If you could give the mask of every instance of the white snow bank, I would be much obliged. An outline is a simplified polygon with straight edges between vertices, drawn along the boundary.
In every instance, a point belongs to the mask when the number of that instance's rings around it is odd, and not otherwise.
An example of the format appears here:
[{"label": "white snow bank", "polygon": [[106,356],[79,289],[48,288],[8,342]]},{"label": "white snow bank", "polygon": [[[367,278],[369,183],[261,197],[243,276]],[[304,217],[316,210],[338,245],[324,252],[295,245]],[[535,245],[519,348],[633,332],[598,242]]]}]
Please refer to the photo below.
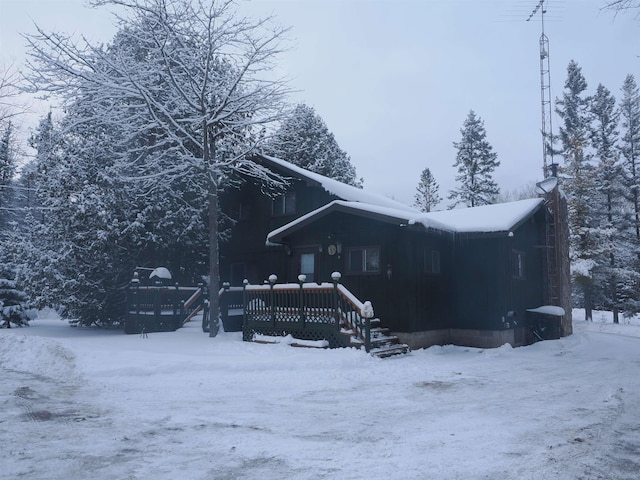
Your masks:
[{"label": "white snow bank", "polygon": [[[26,373],[32,375],[43,376],[56,381],[77,381],[81,378],[76,369],[76,357],[74,353],[55,340],[49,338],[33,337],[28,337],[20,335],[1,335],[0,340],[0,364],[4,368]],[[28,326],[21,329],[14,329],[20,331],[27,331]],[[63,325],[63,328],[72,328],[67,325]]]}]

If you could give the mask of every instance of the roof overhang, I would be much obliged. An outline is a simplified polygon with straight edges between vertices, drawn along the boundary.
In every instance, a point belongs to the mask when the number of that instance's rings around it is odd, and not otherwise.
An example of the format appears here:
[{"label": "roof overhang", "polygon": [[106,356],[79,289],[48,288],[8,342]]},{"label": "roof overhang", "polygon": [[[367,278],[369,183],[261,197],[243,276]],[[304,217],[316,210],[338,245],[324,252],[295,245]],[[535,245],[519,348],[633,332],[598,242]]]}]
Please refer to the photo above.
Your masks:
[{"label": "roof overhang", "polygon": [[338,212],[378,221],[399,226],[407,226],[412,216],[411,212],[407,212],[370,205],[359,202],[350,202],[339,200],[334,200],[328,204],[313,211],[271,232],[267,236],[267,245],[282,243],[286,237],[298,231],[328,215]]}]

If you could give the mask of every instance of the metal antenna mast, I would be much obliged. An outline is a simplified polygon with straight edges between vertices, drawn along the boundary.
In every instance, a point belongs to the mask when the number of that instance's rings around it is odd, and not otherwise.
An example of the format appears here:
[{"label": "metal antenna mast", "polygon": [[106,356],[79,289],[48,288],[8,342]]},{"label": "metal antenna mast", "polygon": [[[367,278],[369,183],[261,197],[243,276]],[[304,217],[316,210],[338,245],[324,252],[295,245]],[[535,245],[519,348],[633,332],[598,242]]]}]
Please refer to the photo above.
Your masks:
[{"label": "metal antenna mast", "polygon": [[546,178],[550,175],[556,176],[557,164],[553,160],[552,137],[553,132],[552,125],[552,105],[550,75],[549,48],[549,40],[544,31],[545,0],[540,0],[532,12],[527,19],[529,22],[539,11],[541,19],[541,34],[539,42],[540,52],[541,103],[542,111],[542,124],[543,158],[543,177]]}]

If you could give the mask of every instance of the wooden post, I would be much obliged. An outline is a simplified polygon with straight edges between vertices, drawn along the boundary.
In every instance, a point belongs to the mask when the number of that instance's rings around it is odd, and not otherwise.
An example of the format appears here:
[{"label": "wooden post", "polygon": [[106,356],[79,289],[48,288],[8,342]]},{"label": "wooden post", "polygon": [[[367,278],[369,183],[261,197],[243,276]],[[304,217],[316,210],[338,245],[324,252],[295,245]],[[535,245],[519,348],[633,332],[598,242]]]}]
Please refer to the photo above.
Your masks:
[{"label": "wooden post", "polygon": [[341,326],[340,323],[339,307],[338,290],[338,285],[341,275],[339,272],[332,272],[331,276],[333,283],[334,288],[333,291],[333,302],[334,318],[336,327],[339,334]]},{"label": "wooden post", "polygon": [[275,284],[277,280],[277,275],[273,274],[269,276],[270,292],[270,308],[271,322],[274,329],[276,325],[275,302],[275,295],[273,291]]},{"label": "wooden post", "polygon": [[220,315],[223,327],[226,321],[228,324],[228,315],[229,297],[228,293],[230,288],[230,282],[223,282],[222,287],[223,285],[223,295],[220,300],[219,305]]},{"label": "wooden post", "polygon": [[305,321],[306,323],[304,308],[305,308],[304,301],[304,287],[303,285],[306,280],[306,275],[300,274],[298,277],[300,287],[299,294],[299,315],[303,331],[305,328]]},{"label": "wooden post", "polygon": [[246,277],[243,281],[243,339],[245,338],[244,337],[247,325],[247,308],[248,306],[246,289],[249,284],[248,278],[247,280]]}]

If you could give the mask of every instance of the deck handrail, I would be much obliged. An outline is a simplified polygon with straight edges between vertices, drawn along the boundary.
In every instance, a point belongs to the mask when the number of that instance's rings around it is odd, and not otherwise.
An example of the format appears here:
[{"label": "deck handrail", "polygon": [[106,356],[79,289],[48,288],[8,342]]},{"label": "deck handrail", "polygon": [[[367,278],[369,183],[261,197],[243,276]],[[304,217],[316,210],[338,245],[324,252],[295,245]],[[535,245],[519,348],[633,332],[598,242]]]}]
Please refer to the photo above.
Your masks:
[{"label": "deck handrail", "polygon": [[338,333],[353,335],[369,353],[371,344],[371,320],[373,316],[373,310],[370,302],[362,302],[340,282],[341,275],[334,271],[332,283],[307,283],[305,277],[301,275],[298,283],[289,283],[277,284],[277,277],[273,275],[269,277],[269,282],[261,285],[251,285],[245,279],[244,286],[244,305],[245,321],[268,323],[275,330],[281,329],[290,324],[302,329],[310,329],[319,324],[327,325],[331,323]]}]

